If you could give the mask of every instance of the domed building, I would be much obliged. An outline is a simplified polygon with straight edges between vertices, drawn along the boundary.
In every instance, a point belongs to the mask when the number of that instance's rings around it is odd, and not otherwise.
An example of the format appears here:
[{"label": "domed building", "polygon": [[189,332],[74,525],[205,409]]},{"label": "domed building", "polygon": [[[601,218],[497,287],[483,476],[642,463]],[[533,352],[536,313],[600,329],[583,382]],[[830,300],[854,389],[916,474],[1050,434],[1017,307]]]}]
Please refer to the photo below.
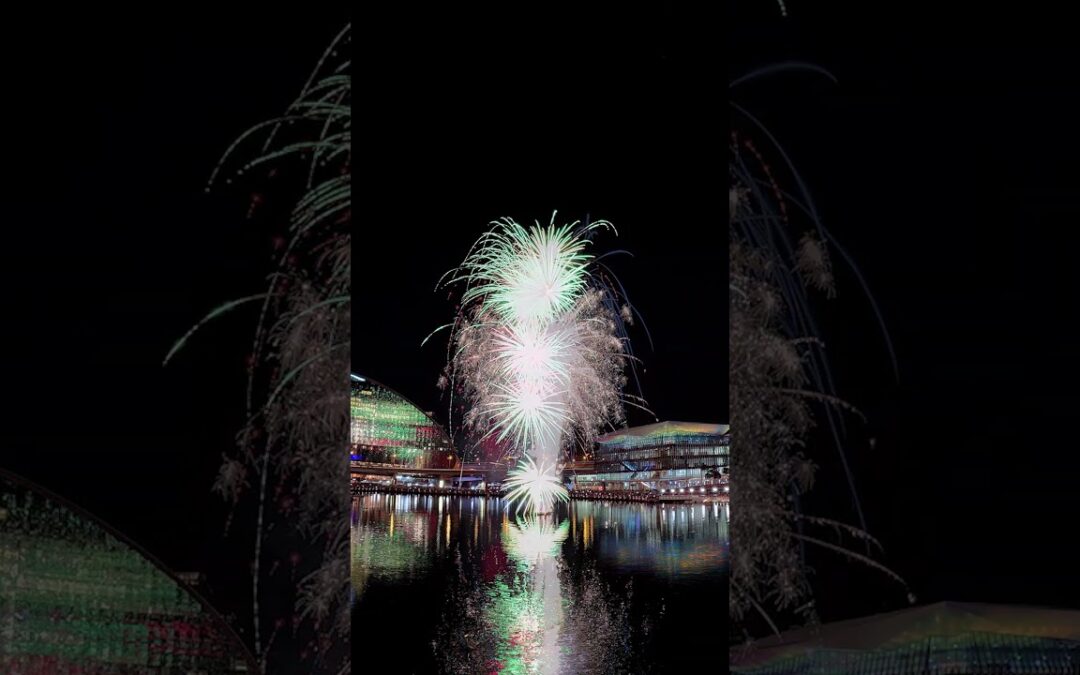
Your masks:
[{"label": "domed building", "polygon": [[451,440],[444,428],[425,412],[403,396],[388,387],[363,376],[351,375],[351,423],[350,456],[354,467],[421,470],[426,469],[453,469],[458,465]]},{"label": "domed building", "polygon": [[27,675],[101,674],[220,675],[257,671],[255,661],[226,621],[195,592],[159,562],[123,536],[83,510],[17,476],[0,470],[0,672]]}]

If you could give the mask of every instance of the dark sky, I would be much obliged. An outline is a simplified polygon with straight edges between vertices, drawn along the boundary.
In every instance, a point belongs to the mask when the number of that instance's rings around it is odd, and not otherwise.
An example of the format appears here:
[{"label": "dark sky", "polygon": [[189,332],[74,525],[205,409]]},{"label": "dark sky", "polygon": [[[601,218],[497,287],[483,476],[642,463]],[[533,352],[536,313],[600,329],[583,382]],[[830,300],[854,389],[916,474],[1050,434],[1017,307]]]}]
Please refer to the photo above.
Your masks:
[{"label": "dark sky", "polygon": [[[610,263],[652,335],[654,350],[640,324],[630,330],[635,353],[640,358],[643,392],[659,419],[725,422],[727,322],[722,290],[726,275],[723,203],[717,202],[713,177],[700,171],[701,165],[712,161],[724,132],[723,118],[710,114],[697,63],[662,21],[647,31],[621,31],[613,26],[599,35],[562,27],[556,34],[530,38],[515,25],[505,26],[506,41],[460,39],[451,32],[422,32],[415,37],[420,51],[392,53],[372,61],[372,88],[383,93],[380,105],[366,111],[376,132],[363,143],[373,152],[370,199],[355,242],[357,303],[353,369],[392,387],[445,420],[448,406],[435,385],[446,359],[447,336],[443,332],[421,349],[420,342],[435,328],[452,320],[455,305],[446,292],[434,293],[439,276],[459,263],[490,221],[506,215],[522,223],[548,223],[555,209],[558,221],[607,219],[620,233],[597,238],[596,253],[625,248],[635,256],[610,258]],[[649,416],[637,416],[634,423],[655,421]]]},{"label": "dark sky", "polygon": [[[1080,606],[1080,557],[1068,535],[1080,512],[1080,454],[1072,450],[1080,364],[1075,355],[1075,253],[1080,242],[1078,47],[1056,28],[1066,17],[1028,18],[1029,26],[949,32],[954,20],[907,7],[903,21],[792,5],[785,21],[764,1],[753,3],[768,20],[734,24],[728,74],[783,59],[811,60],[835,73],[838,85],[807,75],[776,77],[746,87],[738,96],[774,129],[806,178],[828,225],[858,261],[885,315],[900,359],[900,382],[894,383],[874,320],[851,275],[840,271],[840,298],[820,306],[841,392],[871,419],[848,441],[870,527],[921,600],[958,599]],[[89,507],[180,569],[200,565],[220,532],[221,511],[207,494],[216,464],[241,422],[243,370],[253,315],[240,313],[206,329],[172,368],[159,363],[174,339],[217,303],[260,289],[268,255],[267,232],[243,221],[242,195],[204,196],[205,177],[235,134],[286,106],[343,20],[297,12],[286,16],[180,16],[139,33],[106,16],[25,30],[5,45],[9,91],[6,147],[3,342],[0,370],[7,406],[1,438],[2,464]],[[420,339],[451,317],[452,304],[432,288],[491,219],[606,218],[621,234],[601,239],[596,250],[629,249],[611,262],[653,334],[654,352],[639,327],[631,334],[644,365],[644,393],[661,419],[719,420],[726,409],[723,204],[709,165],[728,133],[714,97],[718,88],[691,45],[661,22],[651,31],[567,34],[549,43],[504,31],[505,40],[459,40],[453,31],[417,28],[412,39],[366,51],[369,95],[362,106],[365,205],[353,246],[358,264],[354,366],[444,415],[434,383],[444,359],[444,339],[420,350]],[[824,610],[837,616],[899,605],[900,593],[851,566],[819,563]],[[815,508],[850,517],[831,449],[813,448],[822,469]],[[1004,27],[984,6],[976,19]]]},{"label": "dark sky", "polygon": [[[984,6],[958,31],[962,19],[904,4],[904,17],[839,12],[790,3],[792,17],[779,21],[769,3],[739,2],[731,49],[731,75],[773,62],[800,60],[827,68],[839,79],[838,85],[808,74],[773,77],[740,89],[733,95],[767,122],[797,163],[828,226],[857,261],[885,315],[899,357],[900,381],[893,380],[884,346],[867,303],[851,273],[839,272],[840,298],[819,306],[841,394],[869,415],[869,425],[855,428],[847,444],[870,528],[885,543],[888,563],[908,579],[920,601],[962,600],[1080,607],[1080,551],[1072,543],[1080,510],[1080,455],[1074,451],[1079,363],[1076,357],[1077,282],[1074,257],[1080,240],[1079,96],[1080,45],[1060,34],[1065,16],[995,16]],[[816,558],[825,619],[903,606],[902,592],[851,565],[837,565],[825,556]],[[811,507],[854,519],[833,449],[819,444],[811,452],[823,468]]]},{"label": "dark sky", "polygon": [[149,23],[146,31],[129,30],[134,17],[100,13],[59,23],[28,23],[6,42],[5,77],[10,94],[5,110],[4,244],[0,247],[3,325],[0,373],[6,407],[0,434],[0,464],[63,495],[102,517],[178,570],[205,569],[220,549],[225,513],[209,490],[218,463],[242,424],[244,366],[256,317],[242,311],[209,325],[166,370],[160,364],[173,342],[205,314],[225,301],[259,291],[268,270],[271,232],[244,219],[249,188],[203,194],[210,172],[229,143],[249,126],[280,113],[299,91],[326,46],[345,24],[344,18],[307,12],[278,16],[179,15]]}]

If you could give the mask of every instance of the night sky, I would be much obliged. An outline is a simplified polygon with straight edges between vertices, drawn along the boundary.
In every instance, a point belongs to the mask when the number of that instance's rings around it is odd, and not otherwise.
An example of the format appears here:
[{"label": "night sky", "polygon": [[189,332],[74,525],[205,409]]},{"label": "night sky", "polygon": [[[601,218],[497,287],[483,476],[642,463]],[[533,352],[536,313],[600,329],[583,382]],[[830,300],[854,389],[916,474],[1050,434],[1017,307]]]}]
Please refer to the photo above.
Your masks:
[{"label": "night sky", "polygon": [[244,220],[250,187],[203,193],[211,171],[232,140],[249,126],[280,113],[297,94],[325,48],[346,22],[344,17],[309,12],[278,16],[176,15],[145,30],[130,30],[137,17],[97,12],[92,16],[21,26],[17,42],[7,41],[6,169],[3,189],[5,237],[1,252],[3,326],[0,374],[6,405],[0,432],[0,464],[82,505],[180,571],[212,569],[230,550],[221,546],[225,511],[209,490],[223,452],[233,447],[235,433],[243,425],[244,367],[256,316],[244,310],[208,325],[167,369],[160,366],[171,345],[208,311],[228,300],[258,292],[270,267],[270,225]]},{"label": "night sky", "polygon": [[[1080,94],[1080,45],[1053,30],[1065,17],[1048,17],[1035,27],[952,32],[906,4],[911,19],[899,23],[790,3],[791,17],[781,21],[771,2],[739,0],[728,47],[728,75],[791,58],[832,70],[839,84],[807,74],[778,76],[745,86],[736,96],[774,130],[804,176],[829,229],[856,259],[885,316],[899,359],[900,381],[894,380],[883,341],[855,278],[838,264],[839,298],[818,304],[841,395],[868,414],[868,425],[853,424],[847,445],[870,529],[886,545],[886,562],[907,578],[921,603],[947,599],[1080,607],[1080,554],[1071,537],[1080,516],[1075,425],[1080,367],[1075,345],[1076,252],[1080,246]],[[220,302],[260,290],[271,252],[266,225],[245,222],[246,190],[205,195],[202,187],[223,150],[239,132],[287,106],[343,19],[303,12],[279,16],[177,17],[140,33],[109,17],[27,26],[5,45],[9,93],[5,159],[1,378],[7,405],[0,433],[0,464],[88,507],[179,570],[206,567],[218,556],[224,511],[208,491],[218,463],[242,422],[244,369],[254,316],[243,311],[207,327],[169,369],[159,365],[175,339]],[[611,220],[621,235],[600,237],[596,249],[633,251],[609,260],[653,335],[652,349],[640,325],[631,329],[645,396],[660,419],[726,422],[725,202],[717,155],[728,137],[718,83],[689,41],[660,21],[651,31],[565,32],[547,42],[505,28],[498,39],[462,39],[434,24],[365,52],[361,189],[365,196],[355,237],[354,370],[390,385],[445,420],[446,406],[434,384],[447,354],[444,335],[420,349],[423,336],[453,317],[453,301],[433,286],[494,218]],[[815,555],[823,619],[903,607],[903,591],[856,566]],[[822,469],[809,507],[823,514],[854,518],[833,449],[817,443],[809,450]]]},{"label": "night sky", "polygon": [[[344,16],[302,12],[243,16],[179,14],[144,31],[127,30],[130,15],[71,17],[65,25],[30,24],[8,48],[8,87],[19,95],[9,104],[5,212],[2,378],[7,408],[0,434],[0,464],[66,497],[115,526],[175,570],[230,571],[211,578],[211,599],[224,594],[243,602],[248,543],[222,539],[226,511],[209,490],[221,458],[243,423],[244,368],[256,315],[242,310],[204,327],[167,369],[160,362],[178,337],[215,306],[261,290],[270,265],[272,224],[245,220],[252,185],[204,194],[206,180],[228,143],[248,127],[280,112],[295,97],[325,47],[345,23]],[[435,384],[444,360],[445,337],[421,350],[420,339],[453,316],[452,302],[433,290],[439,275],[457,262],[490,220],[506,215],[519,219],[608,219],[620,233],[599,239],[596,252],[625,249],[635,254],[608,259],[653,336],[652,348],[640,323],[631,330],[645,394],[659,419],[724,421],[726,406],[726,314],[721,290],[727,275],[722,235],[723,209],[697,165],[711,160],[724,133],[722,117],[711,116],[686,46],[663,24],[646,33],[577,34],[511,41],[465,40],[438,25],[410,28],[402,40],[378,39],[387,25],[371,22],[357,29],[366,71],[357,111],[367,132],[357,141],[363,202],[354,243],[357,268],[354,337],[355,368],[393,386],[446,418]]]},{"label": "night sky", "polygon": [[[1080,362],[1076,357],[1077,282],[1075,256],[1080,239],[1080,170],[1078,166],[1080,103],[1080,45],[1055,30],[1064,17],[991,16],[984,6],[961,31],[959,19],[904,4],[904,17],[871,16],[789,3],[792,17],[781,21],[771,3],[739,2],[735,12],[730,71],[733,76],[769,63],[798,59],[829,69],[840,83],[807,74],[771,77],[732,93],[774,130],[806,180],[828,227],[857,262],[884,314],[899,358],[900,381],[894,379],[880,332],[855,278],[839,264],[840,298],[819,305],[840,394],[868,414],[869,425],[856,425],[847,442],[870,531],[886,545],[886,562],[907,578],[921,603],[948,599],[1080,607],[1080,550],[1073,545],[1080,508],[1080,455],[1074,448]],[[821,613],[826,620],[904,606],[902,590],[829,555],[815,556]],[[810,453],[822,467],[810,506],[819,513],[854,518],[833,448],[817,443]]]},{"label": "night sky", "polygon": [[[440,333],[421,349],[421,340],[437,327],[453,320],[455,296],[434,290],[441,274],[459,264],[489,222],[505,215],[525,224],[548,224],[555,209],[558,222],[606,219],[619,231],[597,236],[594,253],[625,249],[634,255],[606,258],[651,334],[652,346],[640,322],[630,332],[645,397],[659,420],[726,422],[727,318],[723,290],[727,275],[724,203],[717,201],[713,176],[700,172],[701,164],[713,162],[724,132],[723,118],[711,114],[696,62],[674,32],[665,32],[662,22],[646,33],[609,30],[599,35],[562,28],[555,36],[525,37],[518,24],[505,26],[506,41],[470,40],[439,30],[414,35],[419,52],[396,51],[372,62],[373,89],[382,93],[381,104],[365,111],[375,132],[362,143],[372,151],[370,197],[354,243],[356,300],[353,370],[392,387],[445,422],[449,405],[435,384],[446,361],[447,333]],[[651,423],[655,417],[634,413],[631,423]]]}]

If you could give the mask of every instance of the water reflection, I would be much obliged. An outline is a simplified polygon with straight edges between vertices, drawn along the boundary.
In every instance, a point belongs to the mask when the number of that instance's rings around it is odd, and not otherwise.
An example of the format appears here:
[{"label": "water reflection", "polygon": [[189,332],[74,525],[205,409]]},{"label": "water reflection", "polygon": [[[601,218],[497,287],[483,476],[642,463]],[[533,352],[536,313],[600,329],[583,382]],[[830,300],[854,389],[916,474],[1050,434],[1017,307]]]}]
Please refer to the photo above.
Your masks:
[{"label": "water reflection", "polygon": [[505,521],[503,532],[503,545],[507,552],[520,564],[523,571],[527,571],[544,560],[558,555],[562,544],[567,538],[570,523],[563,518],[556,524],[553,517],[535,517],[533,518],[517,518],[514,524]]},{"label": "water reflection", "polygon": [[726,504],[683,504],[663,505],[578,501],[572,503],[570,509],[572,540],[584,548],[595,548],[598,559],[610,563],[622,573],[652,572],[670,577],[702,575],[713,576],[719,571],[726,573],[728,562],[728,510]]},{"label": "water reflection", "polygon": [[[702,607],[726,611],[727,511],[721,504],[667,505],[577,502],[561,506],[554,515],[525,519],[508,514],[501,499],[369,494],[354,499],[352,510],[352,573],[354,597],[354,643],[358,649],[374,645],[398,658],[401,672],[506,673],[662,672],[674,653],[684,653],[702,627],[693,624]],[[710,621],[709,632],[715,635],[715,619]]]}]

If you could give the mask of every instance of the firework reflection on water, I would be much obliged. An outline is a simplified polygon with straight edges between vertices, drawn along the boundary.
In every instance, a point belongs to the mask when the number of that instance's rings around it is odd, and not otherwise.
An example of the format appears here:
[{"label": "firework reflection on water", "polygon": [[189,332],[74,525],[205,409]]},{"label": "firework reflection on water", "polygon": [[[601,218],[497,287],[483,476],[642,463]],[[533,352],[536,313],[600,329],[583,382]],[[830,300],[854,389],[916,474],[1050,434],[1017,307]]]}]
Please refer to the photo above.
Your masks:
[{"label": "firework reflection on water", "polygon": [[353,577],[364,585],[353,611],[353,626],[362,643],[395,655],[403,672],[492,673],[669,673],[673,656],[705,653],[687,649],[687,644],[706,644],[705,630],[717,631],[716,620],[699,626],[703,608],[717,606],[726,615],[727,515],[722,505],[690,505],[668,506],[580,502],[557,506],[548,517],[518,518],[498,499],[373,494],[354,500]]}]

